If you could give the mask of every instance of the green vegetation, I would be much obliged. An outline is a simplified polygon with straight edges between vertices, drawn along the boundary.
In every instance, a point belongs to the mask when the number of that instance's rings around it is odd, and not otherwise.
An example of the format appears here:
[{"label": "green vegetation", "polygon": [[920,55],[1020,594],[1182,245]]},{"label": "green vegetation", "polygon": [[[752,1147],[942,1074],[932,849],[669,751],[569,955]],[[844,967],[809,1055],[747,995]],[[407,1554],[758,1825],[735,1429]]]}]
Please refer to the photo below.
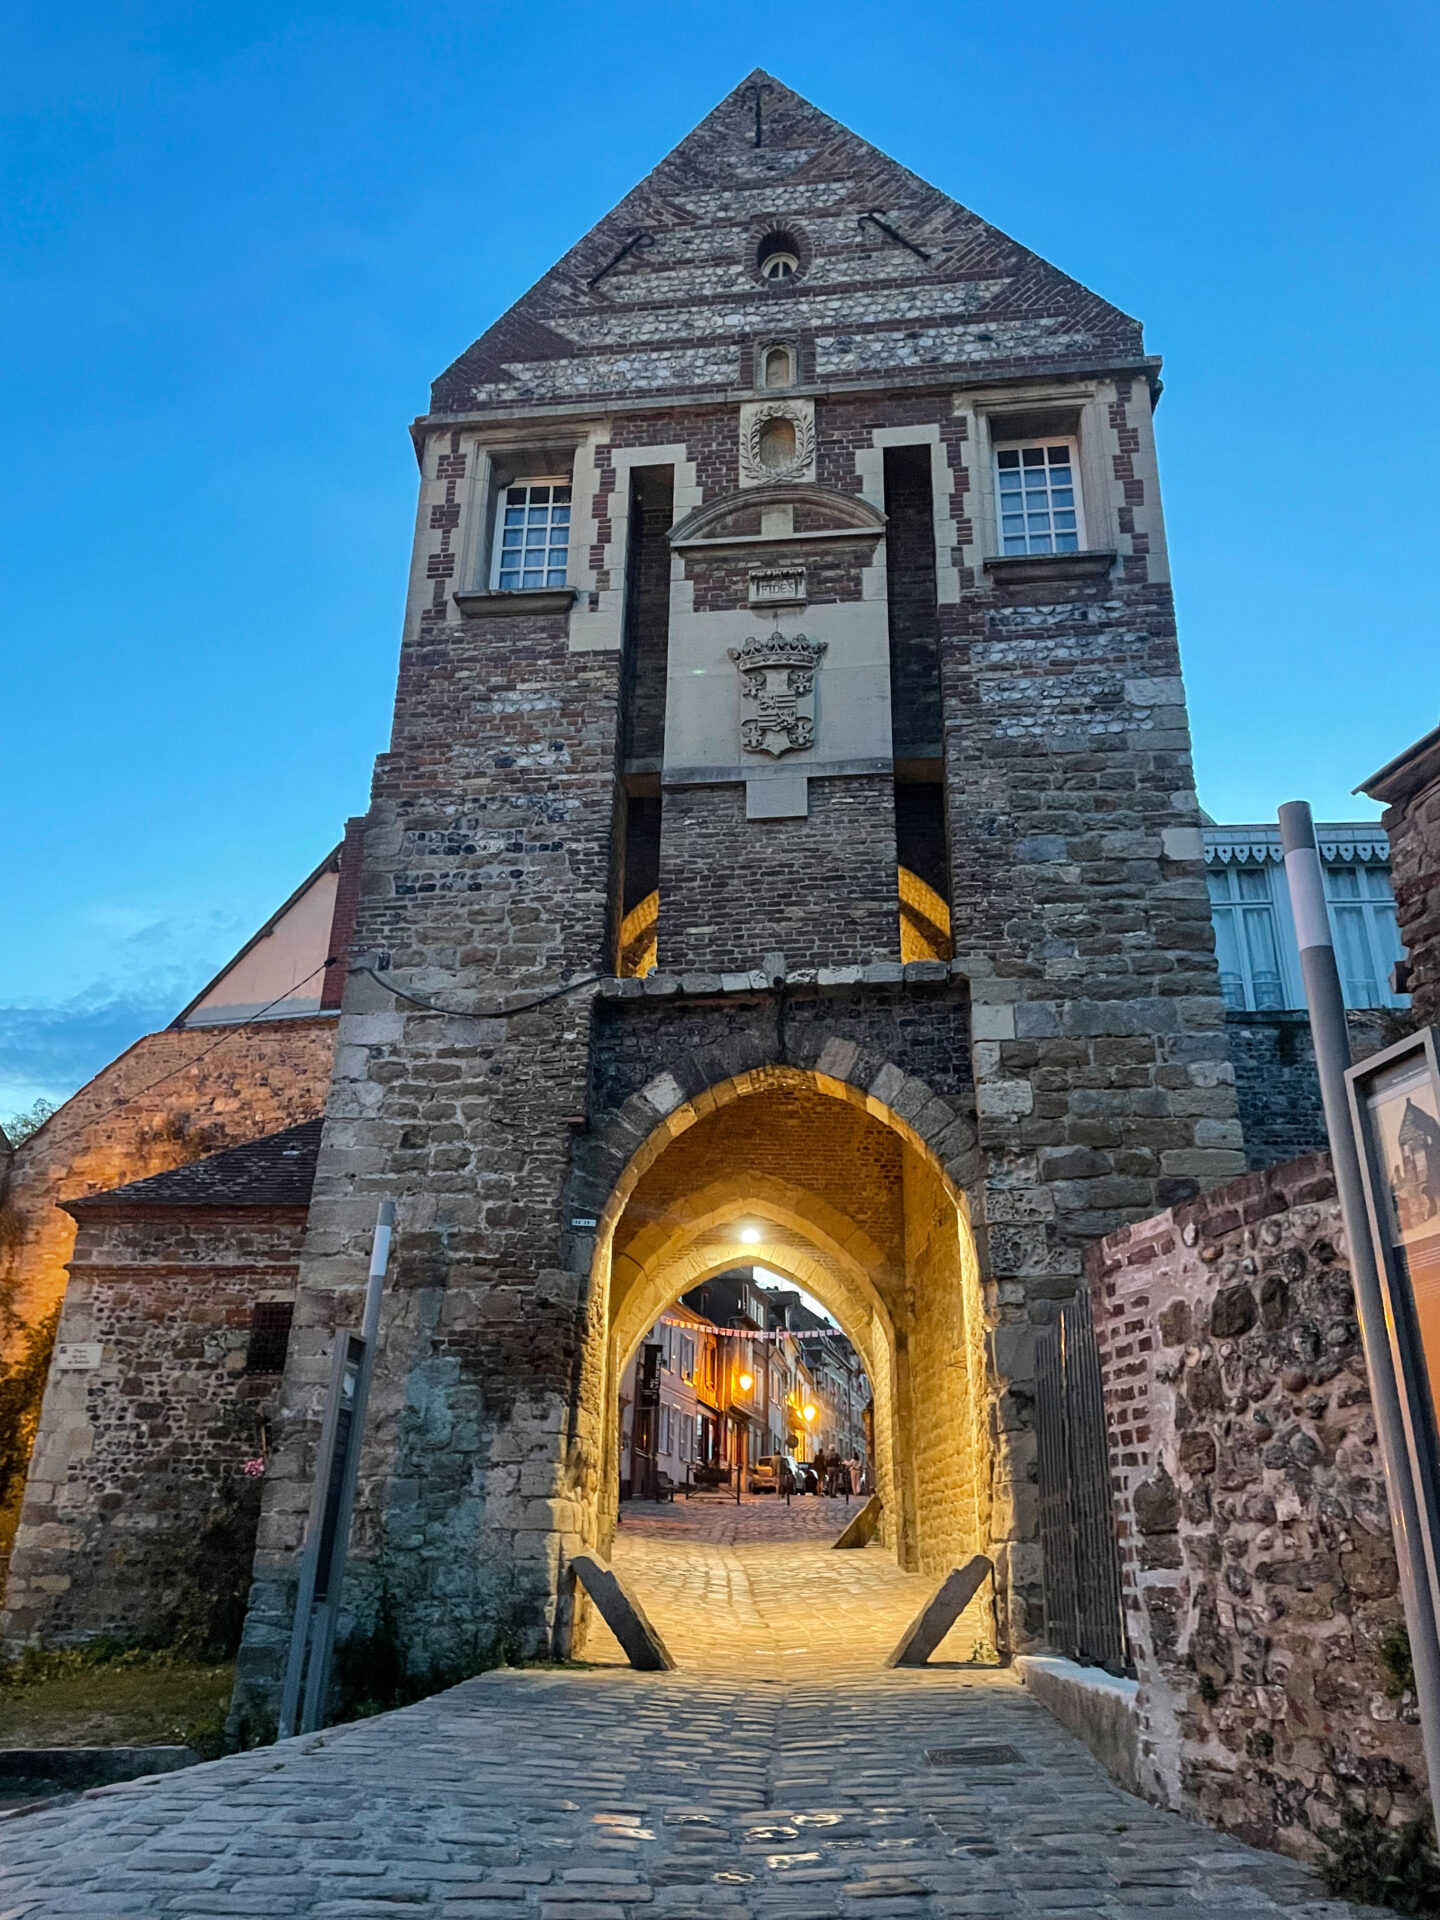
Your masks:
[{"label": "green vegetation", "polygon": [[1409,1635],[1404,1625],[1395,1625],[1383,1636],[1376,1647],[1377,1657],[1386,1677],[1385,1690],[1388,1697],[1397,1699],[1414,1689],[1414,1671]]},{"label": "green vegetation", "polygon": [[36,1132],[58,1109],[55,1104],[40,1096],[30,1109],[12,1114],[0,1126],[12,1146],[17,1146]]},{"label": "green vegetation", "polygon": [[0,1665],[0,1747],[189,1745],[207,1759],[225,1752],[224,1726],[234,1679],[234,1666],[203,1661],[182,1651],[128,1647],[104,1637],[72,1650],[29,1650]]},{"label": "green vegetation", "polygon": [[59,1319],[59,1302],[34,1326],[26,1330],[20,1352],[10,1362],[0,1362],[0,1582],[19,1521],[28,1464],[35,1437]]},{"label": "green vegetation", "polygon": [[1330,1894],[1358,1903],[1388,1906],[1403,1915],[1440,1916],[1440,1860],[1436,1856],[1432,1823],[1423,1817],[1399,1827],[1391,1827],[1367,1810],[1353,1806],[1344,1810],[1339,1827],[1318,1833],[1325,1854],[1319,1869]]},{"label": "green vegetation", "polygon": [[373,1621],[367,1628],[355,1632],[337,1646],[334,1667],[335,1695],[339,1697],[336,1723],[370,1716],[405,1706],[503,1665],[552,1664],[548,1662],[527,1663],[522,1659],[516,1637],[505,1622],[490,1637],[475,1640],[464,1656],[444,1664],[415,1662],[407,1655],[401,1638],[397,1609],[389,1586],[381,1587]]}]

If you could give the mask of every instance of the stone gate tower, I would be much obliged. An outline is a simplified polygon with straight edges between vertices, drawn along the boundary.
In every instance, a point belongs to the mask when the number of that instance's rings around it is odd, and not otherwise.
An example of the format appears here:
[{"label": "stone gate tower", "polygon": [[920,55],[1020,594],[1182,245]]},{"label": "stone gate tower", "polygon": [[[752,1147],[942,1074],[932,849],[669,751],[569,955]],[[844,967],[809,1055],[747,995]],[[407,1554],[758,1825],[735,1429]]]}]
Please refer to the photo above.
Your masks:
[{"label": "stone gate tower", "polygon": [[396,1197],[400,1216],[351,1559],[355,1619],[388,1590],[415,1658],[445,1665],[497,1630],[531,1648],[569,1645],[580,1630],[565,1563],[613,1527],[615,1382],[649,1315],[734,1256],[737,1222],[759,1221],[763,1258],[831,1302],[872,1372],[888,1536],[907,1565],[930,1567],[975,1544],[997,1557],[1002,1640],[1042,1642],[1046,1602],[1035,1520],[1032,1354],[1035,1325],[1079,1284],[1083,1243],[1243,1169],[1210,927],[1150,420],[1159,376],[1135,322],[758,71],[442,376],[414,433],[421,498],[391,747],[378,761],[348,985],[242,1663],[242,1692],[258,1704],[274,1696],[333,1328],[356,1317],[378,1198]]}]

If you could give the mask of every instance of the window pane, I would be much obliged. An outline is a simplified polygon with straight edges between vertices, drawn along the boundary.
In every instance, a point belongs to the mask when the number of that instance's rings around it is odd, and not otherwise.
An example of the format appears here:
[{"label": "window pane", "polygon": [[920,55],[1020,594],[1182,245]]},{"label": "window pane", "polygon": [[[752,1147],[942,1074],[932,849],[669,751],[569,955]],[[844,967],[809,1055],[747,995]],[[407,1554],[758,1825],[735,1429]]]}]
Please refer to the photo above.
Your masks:
[{"label": "window pane", "polygon": [[1353,1007],[1371,1007],[1381,1003],[1367,932],[1365,910],[1358,906],[1341,906],[1331,910],[1336,939],[1336,954],[1343,985],[1346,1004]]},{"label": "window pane", "polygon": [[997,456],[997,461],[1000,468],[1017,468],[1020,463],[1020,456],[1018,450],[1000,451]]},{"label": "window pane", "polygon": [[499,585],[502,590],[513,590],[519,587],[519,574],[515,572],[502,572],[499,579]]},{"label": "window pane", "polygon": [[530,497],[532,503],[548,503],[550,499],[550,489],[548,485],[531,486]]},{"label": "window pane", "polygon": [[1070,457],[1070,451],[1067,445],[1054,445],[1047,449],[1048,459],[1051,465],[1068,465]]},{"label": "window pane", "polygon": [[523,504],[526,498],[527,490],[524,486],[514,486],[507,490],[506,499],[508,503]]},{"label": "window pane", "polygon": [[1212,903],[1228,903],[1230,895],[1228,870],[1212,870],[1207,871],[1206,877],[1207,887]]},{"label": "window pane", "polygon": [[1054,524],[1057,529],[1074,529],[1076,524],[1074,511],[1059,510],[1054,515]]},{"label": "window pane", "polygon": [[553,587],[566,585],[564,566],[547,572],[546,585]]},{"label": "window pane", "polygon": [[502,545],[507,548],[520,546],[522,539],[521,529],[508,528],[503,532]]},{"label": "window pane", "polygon": [[1058,508],[1069,508],[1073,506],[1074,502],[1073,490],[1068,487],[1052,489],[1051,498],[1052,505]]},{"label": "window pane", "polygon": [[1352,867],[1331,867],[1327,873],[1327,890],[1333,899],[1359,899],[1360,891],[1357,871]]},{"label": "window pane", "polygon": [[504,522],[506,526],[518,526],[524,523],[525,515],[522,508],[507,508],[505,513]]},{"label": "window pane", "polygon": [[557,503],[570,503],[572,496],[572,487],[567,485],[553,487],[552,492],[552,502]]},{"label": "window pane", "polygon": [[1027,515],[1027,524],[1030,532],[1047,532],[1049,528],[1049,515],[1043,512],[1037,513],[1032,512]]},{"label": "window pane", "polygon": [[1005,554],[1024,553],[1026,549],[1026,544],[1023,536],[1007,536],[1004,540],[1004,550]]},{"label": "window pane", "polygon": [[1071,552],[1078,551],[1078,536],[1074,533],[1061,533],[1056,536],[1055,549],[1059,552]]},{"label": "window pane", "polygon": [[[553,525],[568,525],[570,518],[570,508],[566,506],[557,506],[552,509],[551,521]],[[557,489],[557,494],[561,490]]]},{"label": "window pane", "polygon": [[543,573],[538,571],[527,571],[523,572],[522,583],[524,588],[540,587],[543,583]]},{"label": "window pane", "polygon": [[1014,534],[1023,533],[1024,527],[1024,521],[1023,516],[1018,514],[1012,515],[1002,516],[1002,530],[1007,534]]},{"label": "window pane", "polygon": [[1273,912],[1269,907],[1247,909],[1243,915],[1248,955],[1253,973],[1266,973],[1279,977],[1278,953]]},{"label": "window pane", "polygon": [[1272,898],[1267,868],[1243,867],[1236,870],[1237,891],[1242,899],[1268,901]]},{"label": "window pane", "polygon": [[1034,466],[1043,466],[1045,458],[1043,449],[1037,447],[1023,449],[1021,455],[1022,464],[1027,467]]},{"label": "window pane", "polygon": [[1051,541],[1049,535],[1041,535],[1031,534],[1030,539],[1030,552],[1052,552]]}]

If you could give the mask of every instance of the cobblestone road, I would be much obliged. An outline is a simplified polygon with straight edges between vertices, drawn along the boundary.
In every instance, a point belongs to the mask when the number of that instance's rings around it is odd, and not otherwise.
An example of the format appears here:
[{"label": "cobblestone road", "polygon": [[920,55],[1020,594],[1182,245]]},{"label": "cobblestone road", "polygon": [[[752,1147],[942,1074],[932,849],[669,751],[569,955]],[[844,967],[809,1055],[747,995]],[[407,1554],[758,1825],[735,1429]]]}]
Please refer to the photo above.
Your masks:
[{"label": "cobblestone road", "polygon": [[[789,1641],[792,1615],[812,1624],[822,1547],[762,1537],[774,1520],[743,1519],[728,1544],[703,1536],[720,1521],[631,1515],[619,1551],[632,1578],[647,1564],[662,1593],[645,1599],[705,1662],[653,1677],[612,1669],[491,1673],[405,1711],[0,1821],[0,1920],[63,1920],[77,1915],[193,1920],[252,1914],[325,1920],[941,1920],[1120,1919],[1163,1907],[1169,1920],[1239,1913],[1243,1920],[1349,1920],[1365,1911],[1326,1901],[1304,1871],[1152,1809],[1121,1792],[1005,1671],[952,1667],[890,1674],[871,1657],[881,1618],[907,1618],[914,1589],[880,1551],[831,1555],[853,1595],[823,1635]],[[708,1641],[680,1598],[688,1590],[722,1633]],[[756,1657],[729,1665],[721,1643]],[[696,1562],[717,1561],[699,1588]],[[796,1586],[784,1592],[787,1551]]]}]

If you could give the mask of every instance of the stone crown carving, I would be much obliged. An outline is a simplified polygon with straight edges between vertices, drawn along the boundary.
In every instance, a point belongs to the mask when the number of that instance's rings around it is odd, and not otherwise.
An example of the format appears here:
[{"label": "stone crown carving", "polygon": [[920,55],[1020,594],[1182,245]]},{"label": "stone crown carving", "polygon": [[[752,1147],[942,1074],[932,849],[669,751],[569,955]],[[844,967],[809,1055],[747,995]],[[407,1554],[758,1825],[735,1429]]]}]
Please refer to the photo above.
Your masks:
[{"label": "stone crown carving", "polygon": [[741,720],[741,739],[745,751],[775,756],[812,747],[815,739],[814,676],[829,643],[809,640],[803,633],[788,637],[778,633],[763,637],[751,636],[742,647],[727,650],[742,676],[742,699],[755,703],[755,711]]}]

